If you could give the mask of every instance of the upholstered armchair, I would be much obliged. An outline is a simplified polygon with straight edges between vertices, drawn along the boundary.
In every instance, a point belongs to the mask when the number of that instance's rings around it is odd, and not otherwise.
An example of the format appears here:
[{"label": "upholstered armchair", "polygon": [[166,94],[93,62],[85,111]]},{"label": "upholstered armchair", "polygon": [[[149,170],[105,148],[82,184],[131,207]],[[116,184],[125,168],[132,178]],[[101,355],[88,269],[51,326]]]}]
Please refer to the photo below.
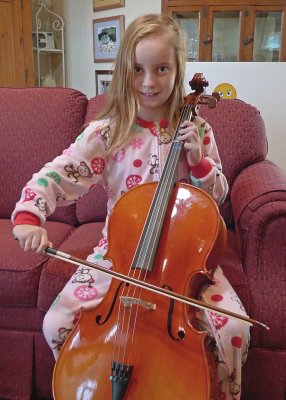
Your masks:
[{"label": "upholstered armchair", "polygon": [[[89,100],[81,92],[71,89],[49,88],[11,89],[0,88],[0,135],[1,139],[0,176],[0,391],[0,399],[21,400],[52,399],[51,383],[54,360],[42,334],[42,323],[44,315],[73,272],[76,267],[42,254],[24,253],[12,237],[11,213],[23,187],[32,174],[46,162],[58,154],[74,140],[81,130],[102,108],[104,97],[100,96]],[[230,188],[229,194],[220,211],[227,225],[227,244],[220,263],[225,273],[237,292],[250,316],[270,326],[270,331],[251,327],[251,341],[248,358],[243,370],[242,400],[284,400],[286,395],[286,334],[285,330],[286,312],[285,279],[286,249],[286,174],[267,158],[267,141],[264,123],[257,108],[238,100],[221,100],[214,110],[201,106],[200,113],[213,127],[223,166]],[[102,188],[96,187],[76,204],[58,210],[49,219],[46,225],[51,240],[56,248],[80,258],[85,258],[100,239],[106,213],[106,197]]]}]

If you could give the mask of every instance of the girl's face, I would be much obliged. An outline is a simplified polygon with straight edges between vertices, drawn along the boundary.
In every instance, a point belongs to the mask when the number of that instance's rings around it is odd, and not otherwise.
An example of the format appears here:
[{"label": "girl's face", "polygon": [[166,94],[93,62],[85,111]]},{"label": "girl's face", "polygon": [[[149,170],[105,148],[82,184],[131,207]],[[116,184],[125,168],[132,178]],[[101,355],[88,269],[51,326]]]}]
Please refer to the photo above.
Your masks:
[{"label": "girl's face", "polygon": [[168,116],[167,102],[173,90],[177,71],[176,62],[175,49],[168,41],[168,36],[163,34],[152,34],[140,40],[136,48],[135,54],[134,79],[134,85],[139,101],[139,117],[146,120],[158,120]]}]

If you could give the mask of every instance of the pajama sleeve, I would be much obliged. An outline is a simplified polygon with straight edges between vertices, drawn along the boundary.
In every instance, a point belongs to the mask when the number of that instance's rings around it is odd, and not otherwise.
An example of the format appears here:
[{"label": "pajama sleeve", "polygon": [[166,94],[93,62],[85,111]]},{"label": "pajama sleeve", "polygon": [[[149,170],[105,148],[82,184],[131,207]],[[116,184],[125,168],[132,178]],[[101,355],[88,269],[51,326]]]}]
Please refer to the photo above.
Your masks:
[{"label": "pajama sleeve", "polygon": [[198,128],[202,154],[202,160],[197,166],[190,166],[190,178],[193,185],[200,188],[210,194],[218,205],[222,204],[228,192],[228,184],[225,176],[222,171],[222,167],[217,147],[212,129],[208,123],[200,117],[196,117],[194,121]]},{"label": "pajama sleeve", "polygon": [[52,161],[48,163],[38,172],[33,174],[32,178],[25,186],[22,191],[20,199],[16,205],[11,217],[13,224],[18,213],[19,214],[28,216],[34,215],[34,222],[38,219],[41,225],[43,225],[47,217],[53,213],[58,206],[63,206],[71,204],[78,200],[91,189],[94,185],[99,184],[105,186],[106,178],[106,153],[104,136],[109,129],[109,120],[92,122],[77,138],[74,143],[59,156]]}]

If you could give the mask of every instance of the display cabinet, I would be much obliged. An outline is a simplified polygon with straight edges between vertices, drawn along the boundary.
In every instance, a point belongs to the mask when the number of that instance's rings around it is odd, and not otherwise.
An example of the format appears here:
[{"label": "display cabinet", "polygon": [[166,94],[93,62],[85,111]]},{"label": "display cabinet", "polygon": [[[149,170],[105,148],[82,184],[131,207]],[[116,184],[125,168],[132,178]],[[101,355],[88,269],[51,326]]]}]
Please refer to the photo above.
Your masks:
[{"label": "display cabinet", "polygon": [[37,3],[37,9],[35,15],[33,38],[33,46],[35,58],[36,86],[57,87],[66,87],[65,58],[64,24],[62,17],[50,10],[51,2],[48,0],[39,0]]},{"label": "display cabinet", "polygon": [[162,11],[166,12],[176,18],[187,34],[188,56],[188,61],[286,61],[286,1],[239,1],[197,0],[193,1],[179,0],[162,0]]}]

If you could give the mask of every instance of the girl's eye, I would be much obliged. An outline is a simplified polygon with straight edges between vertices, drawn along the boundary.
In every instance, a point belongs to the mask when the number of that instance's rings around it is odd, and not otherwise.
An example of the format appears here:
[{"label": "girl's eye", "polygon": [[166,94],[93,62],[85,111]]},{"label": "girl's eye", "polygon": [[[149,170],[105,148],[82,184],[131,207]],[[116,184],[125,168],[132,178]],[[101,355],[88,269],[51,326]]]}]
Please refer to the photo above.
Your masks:
[{"label": "girl's eye", "polygon": [[134,67],[134,72],[138,74],[139,73],[141,72],[141,68],[137,66]]},{"label": "girl's eye", "polygon": [[165,72],[169,69],[168,68],[164,66],[160,66],[162,67],[159,67],[159,72]]}]

